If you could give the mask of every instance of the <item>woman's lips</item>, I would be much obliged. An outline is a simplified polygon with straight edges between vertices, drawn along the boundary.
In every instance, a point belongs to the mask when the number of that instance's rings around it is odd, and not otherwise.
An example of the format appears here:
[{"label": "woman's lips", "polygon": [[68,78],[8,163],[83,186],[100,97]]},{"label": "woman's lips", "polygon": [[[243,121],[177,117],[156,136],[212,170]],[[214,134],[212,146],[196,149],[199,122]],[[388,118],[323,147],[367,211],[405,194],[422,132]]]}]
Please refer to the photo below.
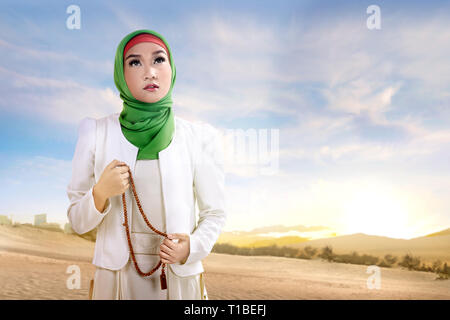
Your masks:
[{"label": "woman's lips", "polygon": [[151,84],[153,85],[146,85],[148,86],[144,87],[144,90],[150,91],[154,91],[159,88],[157,85]]}]

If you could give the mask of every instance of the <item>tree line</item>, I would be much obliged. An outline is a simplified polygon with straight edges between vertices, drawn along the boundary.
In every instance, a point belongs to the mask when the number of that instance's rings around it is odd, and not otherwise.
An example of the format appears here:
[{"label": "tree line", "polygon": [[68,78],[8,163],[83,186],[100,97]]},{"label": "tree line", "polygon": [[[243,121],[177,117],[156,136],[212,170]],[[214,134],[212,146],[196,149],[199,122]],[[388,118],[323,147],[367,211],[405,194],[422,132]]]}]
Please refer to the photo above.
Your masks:
[{"label": "tree line", "polygon": [[272,256],[305,259],[311,259],[320,258],[330,262],[345,263],[365,265],[376,265],[382,267],[392,267],[396,266],[403,267],[409,270],[432,272],[436,273],[439,279],[450,279],[450,266],[447,265],[447,262],[443,263],[439,260],[434,261],[431,265],[421,262],[421,258],[408,253],[399,258],[388,253],[382,258],[365,254],[360,255],[358,252],[354,251],[349,254],[338,254],[334,252],[332,246],[328,245],[322,248],[314,248],[311,246],[307,246],[302,249],[297,249],[285,246],[280,247],[274,244],[269,246],[259,247],[240,247],[225,243],[216,243],[211,252],[237,255],[256,256]]}]

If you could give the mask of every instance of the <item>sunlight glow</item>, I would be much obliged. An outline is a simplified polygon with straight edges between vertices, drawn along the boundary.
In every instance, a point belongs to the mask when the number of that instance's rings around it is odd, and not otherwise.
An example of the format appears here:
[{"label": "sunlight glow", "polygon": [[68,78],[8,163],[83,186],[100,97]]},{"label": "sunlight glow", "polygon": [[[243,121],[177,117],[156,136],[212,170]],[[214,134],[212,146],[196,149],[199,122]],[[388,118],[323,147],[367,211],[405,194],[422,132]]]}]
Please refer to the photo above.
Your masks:
[{"label": "sunlight glow", "polygon": [[370,186],[362,188],[354,193],[353,197],[346,203],[344,213],[345,233],[349,234],[354,233],[364,233],[370,235],[386,236],[394,238],[408,238],[411,236],[408,231],[408,218],[407,205],[402,203],[402,199],[393,192],[389,192],[387,188]]}]

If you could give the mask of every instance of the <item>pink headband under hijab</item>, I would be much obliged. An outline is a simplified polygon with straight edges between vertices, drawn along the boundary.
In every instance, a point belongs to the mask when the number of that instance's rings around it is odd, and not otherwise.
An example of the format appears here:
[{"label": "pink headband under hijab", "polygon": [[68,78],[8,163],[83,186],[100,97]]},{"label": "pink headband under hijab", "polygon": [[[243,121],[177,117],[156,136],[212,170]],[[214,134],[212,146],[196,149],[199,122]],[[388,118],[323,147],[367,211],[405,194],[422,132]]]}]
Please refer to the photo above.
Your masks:
[{"label": "pink headband under hijab", "polygon": [[162,47],[165,51],[170,63],[170,60],[169,51],[163,41],[158,37],[154,35],[146,33],[142,33],[132,38],[127,44],[124,49],[123,57],[125,58],[126,54],[126,53],[130,48],[139,43],[144,42],[152,42],[157,44]]}]

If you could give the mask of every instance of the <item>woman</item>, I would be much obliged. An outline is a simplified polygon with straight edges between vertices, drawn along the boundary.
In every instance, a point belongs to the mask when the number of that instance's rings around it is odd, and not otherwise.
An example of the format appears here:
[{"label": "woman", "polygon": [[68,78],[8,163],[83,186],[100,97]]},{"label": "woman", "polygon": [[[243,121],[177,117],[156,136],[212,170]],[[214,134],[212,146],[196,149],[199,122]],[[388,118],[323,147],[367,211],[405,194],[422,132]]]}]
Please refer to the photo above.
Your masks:
[{"label": "woman", "polygon": [[[77,143],[72,163],[72,178],[67,188],[70,203],[67,214],[73,230],[80,235],[98,227],[93,262],[97,267],[94,278],[92,292],[92,299],[207,299],[201,260],[209,254],[225,223],[226,217],[225,213],[223,155],[219,132],[208,124],[191,122],[173,115],[171,94],[176,77],[176,70],[169,45],[161,35],[151,30],[137,30],[125,36],[118,46],[115,59],[114,80],[123,101],[123,110],[100,119],[84,118],[79,125]],[[158,270],[149,276],[142,276],[138,269],[145,273],[157,266],[160,260],[167,268]],[[139,205],[150,222],[160,233],[149,228],[139,210]],[[140,205],[135,200],[129,183],[132,177]],[[162,285],[162,275],[167,275],[167,290]],[[195,202],[199,210],[199,219],[197,225],[195,214]]]}]

